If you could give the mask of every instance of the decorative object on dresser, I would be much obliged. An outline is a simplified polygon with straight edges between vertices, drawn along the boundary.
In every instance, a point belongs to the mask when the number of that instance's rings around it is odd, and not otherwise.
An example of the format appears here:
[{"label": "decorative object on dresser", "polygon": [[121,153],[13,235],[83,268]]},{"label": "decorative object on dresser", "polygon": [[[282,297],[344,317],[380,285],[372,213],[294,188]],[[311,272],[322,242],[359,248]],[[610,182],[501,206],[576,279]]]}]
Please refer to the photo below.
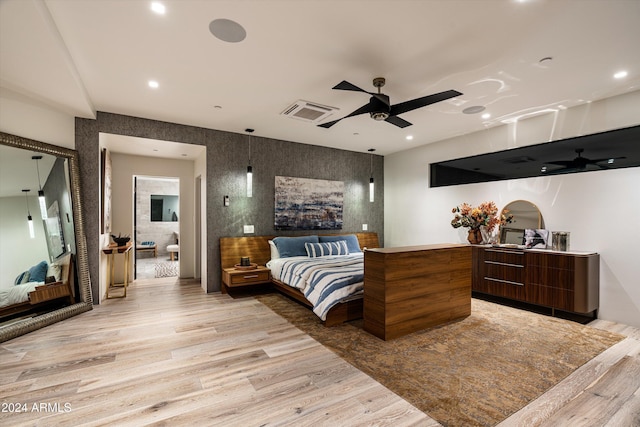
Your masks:
[{"label": "decorative object on dresser", "polygon": [[560,252],[545,250],[526,250],[515,248],[493,247],[473,247],[473,291],[484,294],[537,305],[549,308],[553,316],[556,310],[571,313],[576,313],[589,318],[596,318],[599,305],[599,253]]},{"label": "decorative object on dresser", "polygon": [[[223,272],[222,292],[229,292],[231,280],[238,275],[249,272],[236,270],[235,265],[240,257],[249,257],[253,263],[257,264],[259,269],[265,268],[267,272],[272,271],[263,266],[273,260],[277,261],[277,270],[282,271],[283,262],[294,262],[308,259],[310,263],[315,259],[320,265],[324,262],[329,262],[332,257],[315,257],[308,254],[304,243],[314,243],[318,245],[311,248],[311,254],[317,255],[330,248],[345,247],[338,243],[344,240],[349,251],[359,252],[363,260],[361,249],[378,247],[378,238],[377,233],[367,232],[360,232],[347,235],[334,234],[330,235],[297,236],[293,237],[283,236],[259,236],[225,237],[220,239],[221,264]],[[331,326],[362,317],[362,295],[346,296],[338,300],[328,300],[327,306],[317,307],[306,297],[302,290],[287,284],[274,274],[270,277],[251,278],[263,283],[270,283],[279,291],[317,312],[319,309],[323,312],[322,316],[318,315],[326,326]],[[349,263],[355,262],[348,255],[344,260]],[[243,283],[231,283],[237,287]],[[280,248],[276,247],[275,241],[279,243]],[[302,250],[305,256],[300,256]]]},{"label": "decorative object on dresser", "polygon": [[458,228],[462,227],[469,228],[468,239],[469,243],[473,244],[492,243],[494,239],[493,234],[495,227],[504,225],[511,222],[513,217],[508,210],[503,209],[499,217],[497,207],[493,201],[482,202],[478,207],[473,207],[466,203],[453,208],[451,212],[455,214],[451,222],[452,228]]},{"label": "decorative object on dresser", "polygon": [[373,249],[365,251],[364,322],[364,330],[384,340],[388,340],[469,316],[471,309],[471,246],[459,244],[435,244],[422,246]]}]

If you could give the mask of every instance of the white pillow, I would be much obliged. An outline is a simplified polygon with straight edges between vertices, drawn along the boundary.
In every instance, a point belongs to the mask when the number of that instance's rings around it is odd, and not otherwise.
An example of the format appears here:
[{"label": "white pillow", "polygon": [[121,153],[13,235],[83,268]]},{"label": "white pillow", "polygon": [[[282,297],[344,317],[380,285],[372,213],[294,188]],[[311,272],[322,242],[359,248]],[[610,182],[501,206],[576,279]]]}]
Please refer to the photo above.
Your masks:
[{"label": "white pillow", "polygon": [[279,259],[280,257],[279,251],[278,250],[275,244],[272,240],[268,240],[269,246],[270,247],[271,259]]},{"label": "white pillow", "polygon": [[61,276],[62,270],[60,265],[56,263],[53,263],[49,265],[46,277],[50,277],[51,276],[55,277],[56,281],[60,281],[61,280]]}]

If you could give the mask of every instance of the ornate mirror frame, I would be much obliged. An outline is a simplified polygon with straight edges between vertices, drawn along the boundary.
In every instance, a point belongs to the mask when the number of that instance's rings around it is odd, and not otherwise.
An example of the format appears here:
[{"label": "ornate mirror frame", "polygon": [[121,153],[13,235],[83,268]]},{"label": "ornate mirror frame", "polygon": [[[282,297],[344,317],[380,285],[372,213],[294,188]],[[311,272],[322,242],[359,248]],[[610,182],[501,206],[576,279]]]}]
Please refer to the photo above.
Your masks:
[{"label": "ornate mirror frame", "polygon": [[28,319],[22,320],[4,327],[0,328],[0,343],[16,337],[52,324],[90,310],[93,308],[90,279],[88,265],[87,247],[85,235],[82,204],[80,196],[80,185],[78,159],[77,151],[0,132],[0,144],[64,158],[68,159],[70,190],[76,241],[76,258],[75,263],[78,281],[80,302]]}]

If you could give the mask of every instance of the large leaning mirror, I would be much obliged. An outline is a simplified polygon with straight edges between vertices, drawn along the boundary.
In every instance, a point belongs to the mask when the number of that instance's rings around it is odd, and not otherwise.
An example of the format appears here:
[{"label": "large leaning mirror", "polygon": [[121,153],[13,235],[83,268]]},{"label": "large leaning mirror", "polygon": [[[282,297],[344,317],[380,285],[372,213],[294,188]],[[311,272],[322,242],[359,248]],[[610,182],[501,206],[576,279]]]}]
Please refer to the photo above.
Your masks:
[{"label": "large leaning mirror", "polygon": [[[0,132],[0,343],[92,309],[92,300],[80,190],[77,151]],[[44,200],[41,209],[40,196]]]},{"label": "large leaning mirror", "polygon": [[507,212],[514,216],[511,222],[500,228],[500,243],[505,244],[512,244],[523,245],[524,229],[545,229],[544,220],[540,211],[536,205],[526,200],[516,200],[506,205],[500,213],[501,217]]}]

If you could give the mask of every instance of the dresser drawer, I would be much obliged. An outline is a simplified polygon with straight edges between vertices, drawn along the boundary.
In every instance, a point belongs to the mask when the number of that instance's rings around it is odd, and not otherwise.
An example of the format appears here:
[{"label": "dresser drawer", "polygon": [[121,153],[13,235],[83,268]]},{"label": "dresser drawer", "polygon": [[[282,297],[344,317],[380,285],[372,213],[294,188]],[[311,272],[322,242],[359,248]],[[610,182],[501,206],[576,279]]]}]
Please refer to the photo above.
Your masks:
[{"label": "dresser drawer", "polygon": [[524,251],[517,251],[501,249],[485,249],[484,258],[485,263],[500,264],[511,265],[524,266],[525,260]]},{"label": "dresser drawer", "polygon": [[240,274],[234,273],[230,275],[230,280],[228,284],[230,286],[239,286],[253,284],[268,282],[270,279],[270,275],[268,271],[259,271],[253,272],[247,271]]}]

